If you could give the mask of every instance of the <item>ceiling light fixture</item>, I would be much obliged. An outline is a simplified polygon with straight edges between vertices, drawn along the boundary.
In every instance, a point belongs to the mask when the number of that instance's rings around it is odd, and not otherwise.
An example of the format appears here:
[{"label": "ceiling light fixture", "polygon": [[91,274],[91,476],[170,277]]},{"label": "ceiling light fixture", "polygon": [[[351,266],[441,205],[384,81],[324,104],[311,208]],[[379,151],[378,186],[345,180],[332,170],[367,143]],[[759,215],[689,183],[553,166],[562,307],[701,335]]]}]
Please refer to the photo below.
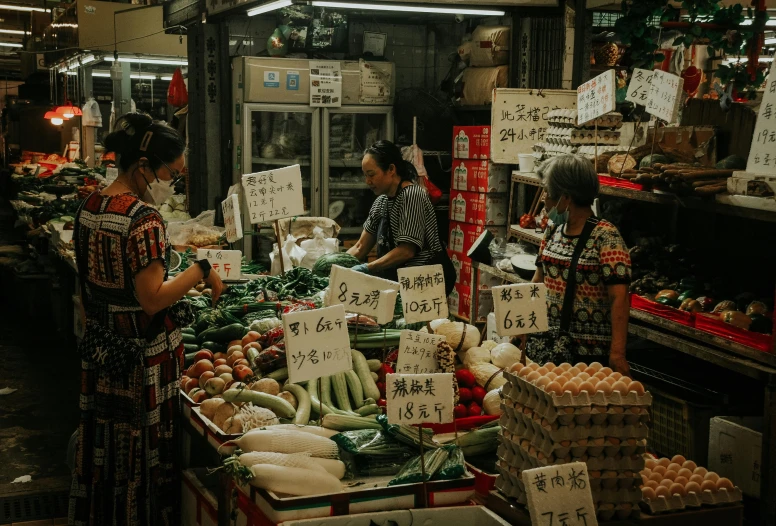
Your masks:
[{"label": "ceiling light fixture", "polygon": [[[737,63],[744,63],[748,62],[748,58],[742,58],[729,58],[724,60],[723,63],[725,65],[729,65]],[[774,58],[773,56],[767,56],[763,57],[759,57],[757,62],[773,62]]]},{"label": "ceiling light fixture", "polygon": [[23,47],[23,45],[19,43],[0,42],[0,46],[4,46],[9,47],[19,48]]},{"label": "ceiling light fixture", "polygon": [[156,75],[140,74],[131,74],[130,77],[132,79],[155,80],[157,78]]},{"label": "ceiling light fixture", "polygon": [[173,77],[171,76],[163,76],[159,78],[163,81],[172,81]]},{"label": "ceiling light fixture", "polygon": [[109,78],[110,76],[110,72],[102,71],[92,71],[92,77],[100,77]]},{"label": "ceiling light fixture", "polygon": [[312,5],[316,7],[322,7],[366,10],[383,11],[408,12],[420,13],[473,15],[478,16],[504,16],[505,12],[500,10],[470,9],[464,7],[460,8],[433,7],[427,6],[400,5],[356,3],[342,2],[323,0],[312,0]]},{"label": "ceiling light fixture", "polygon": [[247,16],[254,16],[260,14],[265,13],[286,7],[292,6],[292,0],[277,0],[275,1],[266,3],[258,6],[247,11]]},{"label": "ceiling light fixture", "polygon": [[53,125],[58,126],[63,124],[64,120],[68,119],[55,111],[49,111],[44,115],[44,119],[50,120]]},{"label": "ceiling light fixture", "polygon": [[[158,59],[151,59],[127,57],[119,57],[118,61],[128,63],[152,64],[161,65],[165,65],[188,66],[188,60]],[[109,62],[114,62],[116,58],[112,57],[105,57],[105,60]]]},{"label": "ceiling light fixture", "polygon": [[5,29],[0,29],[0,33],[3,34],[23,35],[27,35],[30,33],[29,32],[21,30]]},{"label": "ceiling light fixture", "polygon": [[62,106],[55,109],[56,113],[67,119],[70,119],[76,116],[82,116],[82,111],[78,107],[73,105],[69,100]]},{"label": "ceiling light fixture", "polygon": [[50,9],[46,9],[42,8],[19,5],[0,4],[0,10],[18,11],[33,12],[50,12]]}]

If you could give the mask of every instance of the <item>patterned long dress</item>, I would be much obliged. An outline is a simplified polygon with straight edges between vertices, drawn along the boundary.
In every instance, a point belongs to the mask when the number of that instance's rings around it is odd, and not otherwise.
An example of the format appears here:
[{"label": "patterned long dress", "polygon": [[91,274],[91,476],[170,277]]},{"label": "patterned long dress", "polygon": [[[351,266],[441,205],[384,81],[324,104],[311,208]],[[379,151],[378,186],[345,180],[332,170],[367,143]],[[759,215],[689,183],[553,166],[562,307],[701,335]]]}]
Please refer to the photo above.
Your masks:
[{"label": "patterned long dress", "polygon": [[152,317],[144,313],[136,297],[133,276],[156,259],[165,262],[170,249],[162,219],[158,212],[131,194],[108,196],[95,193],[87,198],[76,218],[74,240],[77,261],[86,290],[85,306],[87,319],[95,320],[121,336],[131,338],[145,349],[143,358],[123,378],[108,374],[93,363],[82,360],[80,407],[79,443],[70,499],[69,524],[105,526],[110,525],[174,525],[179,523],[179,482],[177,452],[179,406],[178,400],[183,351],[180,331],[167,315],[160,331],[149,343],[145,336]]}]

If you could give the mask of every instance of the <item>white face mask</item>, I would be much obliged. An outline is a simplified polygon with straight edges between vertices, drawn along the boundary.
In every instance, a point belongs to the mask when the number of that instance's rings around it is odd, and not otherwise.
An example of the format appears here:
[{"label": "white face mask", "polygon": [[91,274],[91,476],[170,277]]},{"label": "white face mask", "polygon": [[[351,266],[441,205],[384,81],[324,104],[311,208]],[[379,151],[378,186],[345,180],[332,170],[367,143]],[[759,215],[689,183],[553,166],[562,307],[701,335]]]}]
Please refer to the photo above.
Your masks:
[{"label": "white face mask", "polygon": [[156,205],[158,206],[162,204],[170,197],[174,195],[175,191],[172,185],[173,180],[167,181],[158,180],[156,177],[152,183],[148,183],[144,195],[144,200],[150,204]]}]

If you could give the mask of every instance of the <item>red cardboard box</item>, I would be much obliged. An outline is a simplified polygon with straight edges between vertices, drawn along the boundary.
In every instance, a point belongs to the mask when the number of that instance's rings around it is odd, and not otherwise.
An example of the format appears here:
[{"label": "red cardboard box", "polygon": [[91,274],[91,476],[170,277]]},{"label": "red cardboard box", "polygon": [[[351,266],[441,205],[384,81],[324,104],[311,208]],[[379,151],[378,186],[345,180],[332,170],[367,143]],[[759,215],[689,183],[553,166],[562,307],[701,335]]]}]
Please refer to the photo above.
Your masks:
[{"label": "red cardboard box", "polygon": [[496,164],[487,160],[458,160],[453,163],[452,189],[456,190],[486,193],[507,193],[509,189],[510,170],[508,165],[500,164]]},{"label": "red cardboard box", "polygon": [[470,315],[471,303],[471,288],[465,285],[456,284],[453,290],[448,297],[448,306],[449,312],[468,319]]},{"label": "red cardboard box", "polygon": [[455,126],[453,129],[453,157],[456,159],[490,159],[490,138],[491,126]]},{"label": "red cardboard box", "polygon": [[508,212],[508,199],[507,194],[491,194],[460,191],[451,191],[450,220],[481,225],[506,225]]},{"label": "red cardboard box", "polygon": [[460,255],[466,255],[473,244],[482,233],[486,229],[492,232],[495,237],[506,238],[506,226],[488,226],[450,221],[448,243],[448,247]]}]

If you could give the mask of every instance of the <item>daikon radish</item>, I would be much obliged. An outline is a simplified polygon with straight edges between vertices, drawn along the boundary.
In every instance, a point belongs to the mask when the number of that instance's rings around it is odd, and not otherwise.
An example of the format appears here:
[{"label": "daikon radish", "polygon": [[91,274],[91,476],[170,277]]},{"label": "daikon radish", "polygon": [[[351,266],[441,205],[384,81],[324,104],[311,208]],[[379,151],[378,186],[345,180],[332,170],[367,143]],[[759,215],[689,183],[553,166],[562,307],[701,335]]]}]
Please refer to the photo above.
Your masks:
[{"label": "daikon radish", "polygon": [[332,475],[340,479],[344,478],[346,470],[345,464],[339,460],[313,457],[309,457],[308,460],[320,466]]},{"label": "daikon radish", "polygon": [[[304,453],[298,453],[288,454],[268,452],[252,452],[239,455],[239,460],[242,465],[249,468],[257,464],[269,464],[279,466],[301,468],[321,472],[328,472],[325,467],[316,462],[311,462],[311,455]],[[340,462],[327,459],[332,462]]]},{"label": "daikon radish", "polygon": [[287,424],[279,424],[272,427],[273,430],[283,430],[296,431],[313,434],[327,439],[339,433],[339,431],[329,429],[318,426]]},{"label": "daikon radish", "polygon": [[262,429],[254,429],[247,432],[241,437],[233,441],[243,452],[263,451],[267,452],[290,453],[306,452],[316,457],[339,459],[337,444],[329,439],[305,432],[285,429],[278,429],[274,428]]},{"label": "daikon radish", "polygon": [[338,493],[342,491],[342,486],[339,480],[333,475],[307,469],[291,467],[284,467],[268,464],[258,464],[250,467],[254,476],[249,482],[252,486],[279,493],[302,496]]}]

